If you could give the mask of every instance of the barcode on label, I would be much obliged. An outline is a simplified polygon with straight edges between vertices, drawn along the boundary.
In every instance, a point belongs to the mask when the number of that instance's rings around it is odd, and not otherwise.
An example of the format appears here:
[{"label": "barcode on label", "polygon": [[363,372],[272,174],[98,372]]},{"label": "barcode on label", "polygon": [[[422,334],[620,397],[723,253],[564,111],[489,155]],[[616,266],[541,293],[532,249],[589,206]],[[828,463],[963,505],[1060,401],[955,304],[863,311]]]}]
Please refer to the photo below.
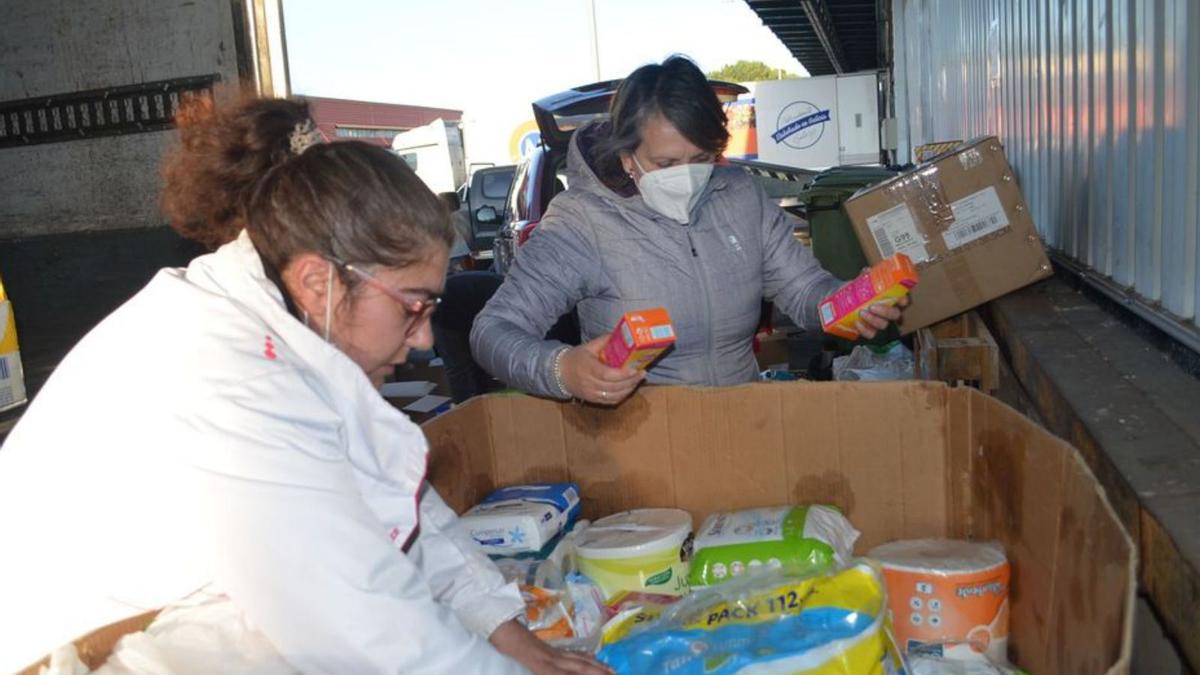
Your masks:
[{"label": "barcode on label", "polygon": [[993,215],[975,222],[957,227],[947,233],[953,241],[950,246],[958,246],[974,238],[981,233],[996,229],[1000,224],[1000,220],[997,216]]},{"label": "barcode on label", "polygon": [[953,224],[943,232],[943,239],[949,250],[957,249],[989,235],[1003,231],[1009,227],[1009,221],[1004,207],[995,188],[989,187],[955,201],[950,204],[954,219]]},{"label": "barcode on label", "polygon": [[667,325],[661,325],[659,326],[655,326],[651,328],[651,338],[655,340],[671,339],[674,335],[672,327]]},{"label": "barcode on label", "polygon": [[9,363],[9,356],[0,356],[0,380],[7,380],[11,377],[11,373]]},{"label": "barcode on label", "polygon": [[873,231],[873,234],[880,252],[880,256],[885,259],[892,257],[896,253],[892,243],[885,230],[881,228]]}]

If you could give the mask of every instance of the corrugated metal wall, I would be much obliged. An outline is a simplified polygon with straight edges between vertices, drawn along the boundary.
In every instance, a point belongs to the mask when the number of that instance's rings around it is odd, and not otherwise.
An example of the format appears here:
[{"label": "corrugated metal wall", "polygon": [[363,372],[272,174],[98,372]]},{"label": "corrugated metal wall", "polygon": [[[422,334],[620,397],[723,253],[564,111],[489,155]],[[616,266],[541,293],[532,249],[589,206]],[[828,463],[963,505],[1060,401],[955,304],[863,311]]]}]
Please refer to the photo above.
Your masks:
[{"label": "corrugated metal wall", "polygon": [[1200,286],[1197,276],[1200,178],[1200,0],[893,0],[895,95],[902,161],[917,144],[995,134],[1002,140],[1047,244],[1142,298],[1152,310],[1180,320],[1194,330]]}]

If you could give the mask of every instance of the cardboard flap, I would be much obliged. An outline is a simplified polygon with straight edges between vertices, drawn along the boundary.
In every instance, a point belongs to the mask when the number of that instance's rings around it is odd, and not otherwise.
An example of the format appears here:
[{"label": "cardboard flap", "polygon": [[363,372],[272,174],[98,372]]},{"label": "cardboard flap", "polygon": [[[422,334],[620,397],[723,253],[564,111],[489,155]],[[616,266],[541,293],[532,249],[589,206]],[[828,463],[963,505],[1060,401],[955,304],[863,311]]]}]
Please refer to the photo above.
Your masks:
[{"label": "cardboard flap", "polygon": [[461,513],[480,501],[494,488],[496,480],[496,468],[494,464],[492,434],[488,421],[493,409],[501,406],[476,397],[446,414],[434,418],[422,426],[430,445],[427,478],[436,488],[446,503],[457,512]]},{"label": "cardboard flap", "polygon": [[[946,469],[948,460],[946,388],[936,384],[884,383],[869,385],[826,383],[778,383],[718,389],[649,386],[617,408],[555,403],[527,397],[510,396],[488,397],[466,407],[462,424],[450,424],[445,415],[427,425],[434,453],[429,477],[450,505],[461,511],[495,487],[539,480],[573,480],[581,485],[585,517],[592,518],[631,508],[661,506],[684,508],[693,514],[697,527],[711,511],[818,502],[840,507],[864,532],[862,548],[903,536],[944,536],[949,530]],[[489,440],[467,441],[483,429],[479,412],[484,408]]]},{"label": "cardboard flap", "polygon": [[1008,406],[972,390],[972,437],[975,448],[971,469],[973,535],[980,540],[994,539],[1003,543],[1014,570],[1011,592],[1011,634],[1010,657],[1029,672],[1076,672],[1103,673],[1116,666],[1117,673],[1128,671],[1129,641],[1124,636],[1131,628],[1136,554],[1131,539],[1121,526],[1105,495],[1077,452],[1069,444],[1053,436]]}]

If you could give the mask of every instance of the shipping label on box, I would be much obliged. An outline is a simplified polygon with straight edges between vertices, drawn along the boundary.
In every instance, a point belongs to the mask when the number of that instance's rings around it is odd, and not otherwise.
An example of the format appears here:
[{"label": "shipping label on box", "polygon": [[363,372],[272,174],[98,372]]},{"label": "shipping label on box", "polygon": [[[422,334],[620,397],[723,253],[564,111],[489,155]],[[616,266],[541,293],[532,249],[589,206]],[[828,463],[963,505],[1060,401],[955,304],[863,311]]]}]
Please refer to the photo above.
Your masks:
[{"label": "shipping label on box", "polygon": [[904,253],[916,264],[927,261],[929,256],[922,237],[908,204],[901,203],[881,213],[868,217],[867,223],[882,258],[887,259],[898,253]]},{"label": "shipping label on box", "polygon": [[1009,226],[1008,217],[994,187],[988,187],[951,203],[950,207],[954,217],[953,222],[942,235],[946,248],[952,251],[990,234],[1002,231]]},{"label": "shipping label on box", "polygon": [[844,204],[867,258],[872,264],[900,252],[909,256],[918,267],[922,284],[911,293],[911,301],[899,325],[905,335],[973,308],[1052,274],[1052,269],[1014,175],[997,138],[987,137],[961,144],[910,171],[857,193]]}]

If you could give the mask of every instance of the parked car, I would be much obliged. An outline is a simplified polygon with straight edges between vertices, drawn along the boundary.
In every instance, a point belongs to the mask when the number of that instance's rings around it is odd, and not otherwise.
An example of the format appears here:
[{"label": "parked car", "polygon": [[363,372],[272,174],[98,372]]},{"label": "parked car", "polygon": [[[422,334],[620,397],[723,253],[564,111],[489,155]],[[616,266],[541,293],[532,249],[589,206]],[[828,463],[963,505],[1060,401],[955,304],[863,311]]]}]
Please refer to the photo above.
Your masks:
[{"label": "parked car", "polygon": [[517,167],[513,165],[507,165],[477,169],[472,175],[469,181],[460,192],[461,203],[469,216],[471,235],[467,243],[472,252],[477,254],[491,252],[498,228],[502,223],[507,199]]},{"label": "parked car", "polygon": [[[494,243],[495,270],[502,274],[507,272],[520,247],[535,230],[554,196],[569,187],[565,171],[567,151],[574,131],[592,120],[606,116],[620,80],[613,80],[579,87],[536,101],[532,107],[541,135],[541,144],[518,166],[509,195],[503,224],[497,232]],[[728,103],[749,90],[738,84],[712,81],[712,85],[720,100]]]}]

